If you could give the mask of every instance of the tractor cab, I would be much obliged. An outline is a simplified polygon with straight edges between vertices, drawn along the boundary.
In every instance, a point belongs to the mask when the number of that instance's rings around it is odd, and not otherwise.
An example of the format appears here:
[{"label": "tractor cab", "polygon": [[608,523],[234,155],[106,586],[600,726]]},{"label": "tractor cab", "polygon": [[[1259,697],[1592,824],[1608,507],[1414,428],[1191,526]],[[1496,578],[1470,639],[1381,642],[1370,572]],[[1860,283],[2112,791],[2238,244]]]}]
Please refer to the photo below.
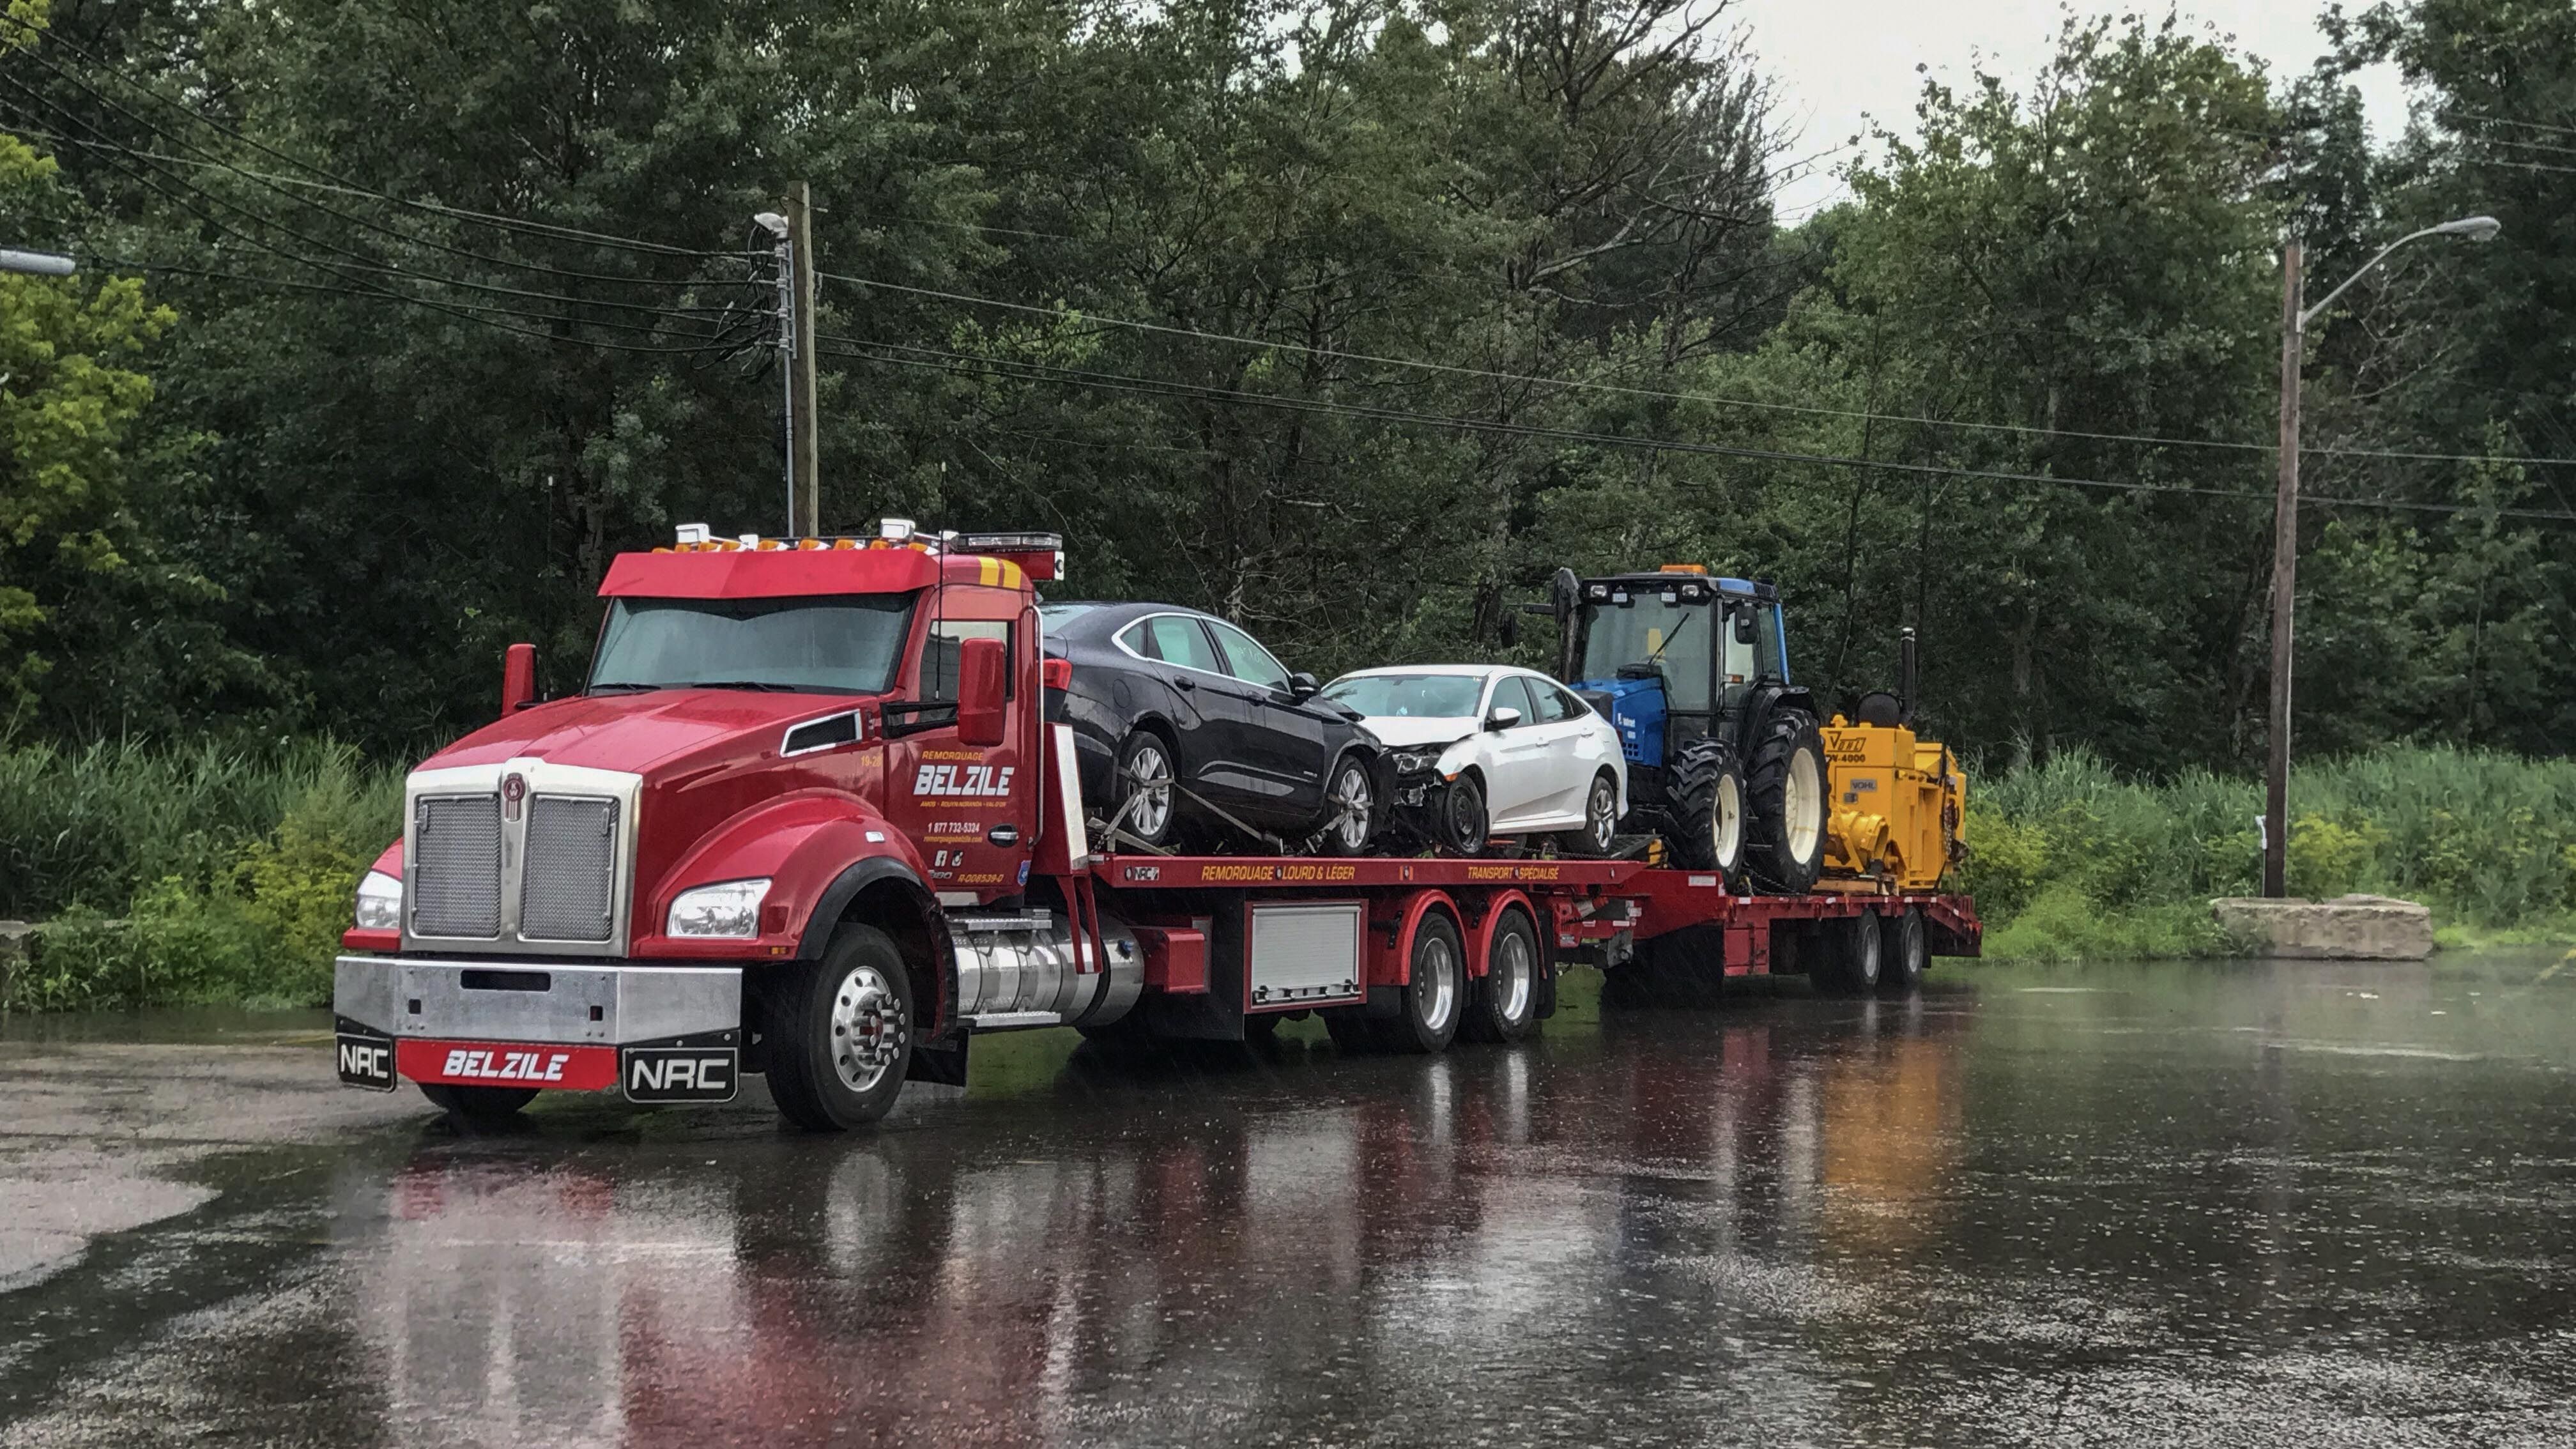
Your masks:
[{"label": "tractor cab", "polygon": [[1629,763],[1660,771],[1670,754],[1695,738],[1728,734],[1760,687],[1789,681],[1779,606],[1773,586],[1732,578],[1711,578],[1699,566],[1668,565],[1656,573],[1613,576],[1576,583],[1560,674],[1618,728]]}]

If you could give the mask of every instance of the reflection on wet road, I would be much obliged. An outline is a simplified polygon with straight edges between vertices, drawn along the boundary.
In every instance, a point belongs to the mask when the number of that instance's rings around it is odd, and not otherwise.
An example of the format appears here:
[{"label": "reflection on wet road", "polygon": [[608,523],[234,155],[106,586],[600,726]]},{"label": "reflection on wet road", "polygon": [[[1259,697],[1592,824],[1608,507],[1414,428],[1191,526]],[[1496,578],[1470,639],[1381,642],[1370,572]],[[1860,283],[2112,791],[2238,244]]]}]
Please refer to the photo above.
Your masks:
[{"label": "reflection on wet road", "polygon": [[101,1241],[79,1265],[0,1299],[1,1436],[28,1443],[234,1438],[342,1444],[809,1443],[2563,1443],[2576,1436],[2575,1231],[2576,981],[2532,982],[2548,958],[2415,967],[2225,966],[1955,969],[1913,1003],[1818,1001],[1794,986],[1712,1011],[1605,1015],[1578,1004],[1531,1047],[1347,1062],[1318,1041],[1168,1064],[1101,1062],[1052,1035],[983,1043],[970,1093],[924,1093],[880,1133],[841,1140],[782,1135],[758,1100],[709,1115],[571,1102],[505,1138],[458,1138],[417,1112],[324,1142],[240,1151],[200,1170],[209,1206]]}]

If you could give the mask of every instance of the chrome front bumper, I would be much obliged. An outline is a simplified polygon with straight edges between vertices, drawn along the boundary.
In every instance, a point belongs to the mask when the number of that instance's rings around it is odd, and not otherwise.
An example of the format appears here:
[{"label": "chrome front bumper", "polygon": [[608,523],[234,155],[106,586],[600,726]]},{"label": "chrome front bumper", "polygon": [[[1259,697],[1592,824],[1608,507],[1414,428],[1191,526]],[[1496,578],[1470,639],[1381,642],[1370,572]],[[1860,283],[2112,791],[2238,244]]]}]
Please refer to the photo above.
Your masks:
[{"label": "chrome front bumper", "polygon": [[508,1042],[614,1045],[660,1041],[737,1030],[742,1026],[742,971],[736,967],[568,963],[563,960],[463,959],[356,955],[336,958],[334,1012],[341,1021],[389,1037]]}]

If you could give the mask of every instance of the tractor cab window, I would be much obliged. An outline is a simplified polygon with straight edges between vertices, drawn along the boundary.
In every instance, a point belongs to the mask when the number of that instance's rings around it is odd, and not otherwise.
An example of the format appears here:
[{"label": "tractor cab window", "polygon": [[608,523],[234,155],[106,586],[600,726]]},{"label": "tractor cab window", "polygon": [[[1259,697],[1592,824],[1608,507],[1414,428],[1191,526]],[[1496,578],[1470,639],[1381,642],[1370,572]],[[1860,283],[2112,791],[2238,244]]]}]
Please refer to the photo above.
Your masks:
[{"label": "tractor cab window", "polygon": [[1651,663],[1659,666],[1665,678],[1670,710],[1682,713],[1706,713],[1711,709],[1712,665],[1721,615],[1710,600],[1686,603],[1676,598],[1671,602],[1649,587],[1625,594],[1628,601],[1587,604],[1582,655],[1577,672],[1580,678],[1599,680],[1613,679],[1622,667]]},{"label": "tractor cab window", "polygon": [[[1005,643],[1006,658],[1010,657],[1012,627],[1009,621],[948,618],[934,619],[925,639],[921,667],[921,703],[928,704],[956,703],[962,641],[983,638],[1001,640]],[[1005,669],[1005,697],[1010,698],[1015,670]]]}]

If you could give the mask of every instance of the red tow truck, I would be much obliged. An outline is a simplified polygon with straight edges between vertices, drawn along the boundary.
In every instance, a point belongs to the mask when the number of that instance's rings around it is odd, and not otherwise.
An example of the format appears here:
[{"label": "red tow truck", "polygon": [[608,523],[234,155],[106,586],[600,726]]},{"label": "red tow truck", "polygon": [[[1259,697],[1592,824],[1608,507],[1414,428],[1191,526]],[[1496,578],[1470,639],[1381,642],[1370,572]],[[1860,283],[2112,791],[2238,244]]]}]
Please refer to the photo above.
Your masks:
[{"label": "red tow truck", "polygon": [[1798,896],[1752,895],[1726,876],[1617,859],[1169,856],[1112,850],[1083,798],[1070,728],[1047,719],[1070,666],[1043,653],[1036,587],[1062,573],[1061,539],[1048,533],[926,535],[891,519],[871,538],[721,540],[690,526],[675,546],[616,557],[599,591],[609,604],[589,684],[580,695],[535,703],[533,649],[509,651],[499,719],[428,758],[406,781],[404,834],[365,876],[334,978],[338,1073],[345,1085],[391,1091],[407,1078],[450,1113],[477,1118],[515,1113],[540,1090],[614,1090],[642,1103],[725,1102],[756,1071],[786,1118],[813,1129],[850,1129],[881,1117],[911,1078],[962,1085],[974,1036],[1057,1025],[1127,1040],[1259,1038],[1290,1017],[1320,1013],[1338,1044],[1437,1053],[1457,1039],[1516,1041],[1553,1012],[1559,971],[1590,963],[1621,986],[1706,987],[1728,977],[1801,970],[1829,989],[1876,983],[1880,949],[1974,956],[1981,928],[1966,897],[1904,893],[1862,879]]}]

